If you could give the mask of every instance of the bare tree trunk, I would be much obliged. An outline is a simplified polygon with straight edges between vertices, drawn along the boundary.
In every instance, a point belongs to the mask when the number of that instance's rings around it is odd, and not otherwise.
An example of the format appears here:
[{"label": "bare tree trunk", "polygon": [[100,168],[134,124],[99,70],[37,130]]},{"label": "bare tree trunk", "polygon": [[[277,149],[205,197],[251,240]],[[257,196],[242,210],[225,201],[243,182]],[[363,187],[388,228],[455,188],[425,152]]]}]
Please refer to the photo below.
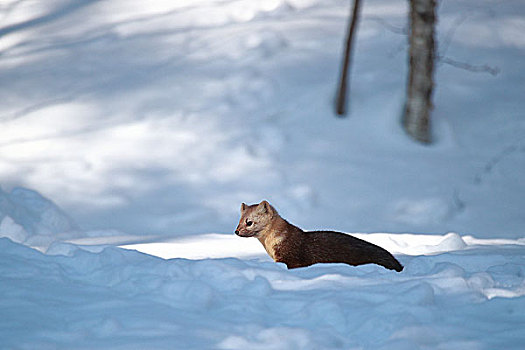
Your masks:
[{"label": "bare tree trunk", "polygon": [[420,142],[425,143],[431,143],[431,125],[430,114],[432,107],[433,76],[435,43],[434,38],[435,16],[435,10],[436,4],[435,0],[410,0],[410,19],[411,23],[410,44],[410,69],[407,90],[407,97],[403,119],[404,128],[411,137]]},{"label": "bare tree trunk", "polygon": [[352,16],[349,22],[346,44],[344,57],[339,84],[336,103],[336,111],[337,115],[343,117],[346,113],[346,106],[347,84],[347,78],[350,65],[352,44],[355,30],[358,21],[360,6],[360,0],[354,0],[354,5],[352,11]]}]

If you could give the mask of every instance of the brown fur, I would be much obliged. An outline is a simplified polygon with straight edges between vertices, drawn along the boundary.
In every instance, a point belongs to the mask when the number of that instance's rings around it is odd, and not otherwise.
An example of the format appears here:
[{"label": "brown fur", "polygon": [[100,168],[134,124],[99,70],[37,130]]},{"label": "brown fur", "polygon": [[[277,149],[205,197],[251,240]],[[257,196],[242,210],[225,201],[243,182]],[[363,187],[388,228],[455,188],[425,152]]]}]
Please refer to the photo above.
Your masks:
[{"label": "brown fur", "polygon": [[241,203],[241,218],[235,232],[240,237],[257,237],[273,260],[277,262],[285,263],[289,269],[308,266],[318,263],[344,263],[355,266],[365,264],[374,263],[399,272],[404,268],[389,252],[378,246],[344,233],[329,231],[314,231],[306,232],[284,220],[266,200],[251,206]]}]

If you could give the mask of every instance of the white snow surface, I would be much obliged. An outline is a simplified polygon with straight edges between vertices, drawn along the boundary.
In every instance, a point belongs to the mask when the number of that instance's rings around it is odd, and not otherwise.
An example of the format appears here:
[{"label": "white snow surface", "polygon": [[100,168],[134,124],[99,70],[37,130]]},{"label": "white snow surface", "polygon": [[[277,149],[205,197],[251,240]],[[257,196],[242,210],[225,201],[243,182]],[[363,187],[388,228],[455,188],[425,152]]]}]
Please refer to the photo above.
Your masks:
[{"label": "white snow surface", "polygon": [[0,337],[4,348],[29,349],[282,349],[522,349],[525,342],[525,240],[501,242],[480,240],[469,242],[455,233],[444,236],[379,234],[369,240],[406,252],[417,249],[418,255],[396,254],[406,269],[399,274],[375,265],[352,267],[341,264],[321,264],[292,271],[270,260],[257,240],[223,235],[207,235],[173,241],[167,245],[177,258],[167,260],[128,249],[139,249],[160,255],[166,246],[158,243],[134,245],[121,248],[59,243],[52,245],[46,254],[4,238],[0,239],[0,311]]},{"label": "white snow surface", "polygon": [[[0,224],[0,349],[525,349],[525,145],[525,39],[525,2],[518,0],[438,1],[438,57],[433,117],[434,143],[424,147],[409,140],[400,127],[406,72],[406,0],[365,0],[352,65],[349,118],[335,119],[332,106],[350,2],[337,0],[215,0],[141,1],[7,0],[0,2]],[[271,260],[258,240],[234,236],[240,202],[254,203],[267,198],[286,219],[305,229],[337,229],[389,249],[406,268],[399,274],[375,265],[352,267],[341,264],[323,264],[292,270]]]}]

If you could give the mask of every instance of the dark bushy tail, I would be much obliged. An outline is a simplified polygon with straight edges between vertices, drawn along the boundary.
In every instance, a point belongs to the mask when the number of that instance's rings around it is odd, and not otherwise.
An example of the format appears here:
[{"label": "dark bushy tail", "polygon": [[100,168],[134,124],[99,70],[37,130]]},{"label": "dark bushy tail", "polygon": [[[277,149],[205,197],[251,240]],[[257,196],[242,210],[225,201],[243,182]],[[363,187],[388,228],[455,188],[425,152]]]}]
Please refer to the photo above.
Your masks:
[{"label": "dark bushy tail", "polygon": [[401,272],[404,268],[404,266],[400,264],[398,260],[394,258],[393,257],[394,263],[393,268],[391,268],[398,272]]},{"label": "dark bushy tail", "polygon": [[372,243],[360,239],[349,235],[346,235],[347,242],[351,245],[351,253],[348,257],[352,265],[358,265],[371,263],[376,264],[395,271],[399,272],[403,270],[403,266],[399,262],[392,254],[385,249]]},{"label": "dark bushy tail", "polygon": [[404,267],[400,264],[398,260],[395,258],[387,251],[382,248],[378,247],[378,248],[382,250],[383,252],[378,254],[377,259],[375,263],[385,267],[385,268],[397,271],[397,272],[401,272],[402,271]]},{"label": "dark bushy tail", "polygon": [[392,254],[385,249],[376,245],[366,241],[362,241],[364,246],[363,245],[363,249],[368,253],[369,262],[380,265],[388,269],[394,270],[400,273],[403,269],[403,266],[399,262]]}]

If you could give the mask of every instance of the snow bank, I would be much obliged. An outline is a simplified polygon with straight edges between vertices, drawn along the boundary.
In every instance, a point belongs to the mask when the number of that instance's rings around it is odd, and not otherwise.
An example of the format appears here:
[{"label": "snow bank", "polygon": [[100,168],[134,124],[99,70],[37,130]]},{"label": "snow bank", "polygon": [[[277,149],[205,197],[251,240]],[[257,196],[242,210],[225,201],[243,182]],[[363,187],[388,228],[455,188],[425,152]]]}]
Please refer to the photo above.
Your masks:
[{"label": "snow bank", "polygon": [[22,243],[28,246],[53,254],[65,253],[72,249],[67,241],[75,240],[80,243],[83,239],[89,242],[90,249],[94,249],[97,242],[103,246],[117,243],[132,242],[144,239],[140,237],[126,235],[119,231],[110,229],[86,231],[81,229],[65,212],[54,203],[37,192],[26,188],[16,187],[10,193],[4,192],[0,187],[0,237],[6,237],[17,243]]},{"label": "snow bank", "polygon": [[6,193],[0,187],[0,237],[7,237],[16,242],[24,242],[29,245],[46,245],[53,241],[58,237],[73,237],[78,235],[80,231],[78,227],[69,216],[65,214],[62,210],[51,201],[33,190],[18,187],[13,189],[10,193]]},{"label": "snow bank", "polygon": [[197,349],[207,348],[226,349],[339,349],[343,348],[384,349],[430,348],[435,349],[521,349],[525,341],[525,316],[521,311],[525,306],[525,247],[519,244],[493,245],[428,256],[399,256],[406,269],[400,274],[372,265],[355,268],[337,264],[323,264],[295,270],[286,270],[283,265],[256,258],[247,259],[231,258],[188,260],[179,258],[167,260],[124,249],[107,248],[97,252],[90,252],[71,246],[68,255],[47,255],[5,239],[0,239],[0,311],[0,337],[5,348],[113,349],[172,348]]}]

